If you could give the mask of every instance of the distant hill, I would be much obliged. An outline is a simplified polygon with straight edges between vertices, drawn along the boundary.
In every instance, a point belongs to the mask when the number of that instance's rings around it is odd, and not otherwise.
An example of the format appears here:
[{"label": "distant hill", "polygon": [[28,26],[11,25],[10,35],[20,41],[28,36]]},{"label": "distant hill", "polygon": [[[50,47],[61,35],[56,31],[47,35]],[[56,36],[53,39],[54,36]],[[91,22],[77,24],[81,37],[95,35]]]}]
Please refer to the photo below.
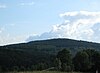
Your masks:
[{"label": "distant hill", "polygon": [[72,51],[77,52],[78,50],[85,49],[89,49],[89,48],[93,49],[100,50],[100,44],[98,43],[83,41],[79,40],[81,41],[77,40],[67,39],[62,38],[64,39],[60,38],[57,38],[59,39],[52,39],[44,40],[32,41],[27,43],[15,44],[3,46],[1,46],[1,48],[8,49],[17,50],[26,51],[30,51],[30,52],[38,50],[39,51],[48,51],[49,53],[53,53],[54,51],[54,53],[62,49],[67,48],[65,49],[70,49]]},{"label": "distant hill", "polygon": [[46,65],[48,64],[51,68],[52,67],[53,59],[57,53],[59,51],[65,48],[66,49],[72,50],[71,51],[73,54],[74,55],[77,51],[85,49],[94,49],[100,51],[100,44],[98,43],[89,42],[85,41],[81,41],[69,39],[65,39],[59,38],[57,39],[50,39],[46,40],[32,41],[27,43],[15,44],[3,46],[0,46],[0,67],[3,67],[4,69],[6,68],[10,68],[10,69],[15,66],[23,67],[21,66],[28,67],[32,67],[30,66],[35,65],[39,63],[44,63],[45,61]]}]

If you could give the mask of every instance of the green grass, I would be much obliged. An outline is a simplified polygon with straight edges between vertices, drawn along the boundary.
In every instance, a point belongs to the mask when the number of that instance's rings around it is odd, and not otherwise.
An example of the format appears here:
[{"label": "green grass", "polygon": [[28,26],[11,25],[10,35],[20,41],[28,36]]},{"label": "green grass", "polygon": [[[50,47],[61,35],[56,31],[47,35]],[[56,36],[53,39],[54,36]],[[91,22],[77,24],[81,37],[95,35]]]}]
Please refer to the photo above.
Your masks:
[{"label": "green grass", "polygon": [[[82,72],[66,72],[54,71],[26,71],[24,72],[6,72],[9,73],[84,73]],[[85,73],[86,73],[86,72],[85,71]]]}]

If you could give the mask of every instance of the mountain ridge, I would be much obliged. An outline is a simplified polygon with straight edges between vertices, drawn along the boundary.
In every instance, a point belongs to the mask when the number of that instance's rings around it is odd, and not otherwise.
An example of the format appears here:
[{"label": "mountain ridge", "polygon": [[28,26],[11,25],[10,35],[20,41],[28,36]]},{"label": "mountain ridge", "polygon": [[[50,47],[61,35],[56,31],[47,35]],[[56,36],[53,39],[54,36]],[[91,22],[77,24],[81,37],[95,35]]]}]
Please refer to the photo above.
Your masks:
[{"label": "mountain ridge", "polygon": [[39,40],[35,40],[22,43],[9,44],[0,46],[0,47],[5,46],[15,45],[24,44],[32,43],[37,42],[45,41],[56,40],[71,40],[80,42],[84,42],[96,44],[100,44],[100,43],[96,42],[89,41],[81,40],[72,39],[66,38],[54,38],[52,39]]},{"label": "mountain ridge", "polygon": [[36,49],[41,50],[39,49],[43,50],[41,49],[45,50],[49,49],[50,51],[50,49],[54,51],[54,49],[58,50],[59,48],[59,50],[65,48],[71,49],[71,52],[74,48],[77,52],[78,49],[90,49],[88,48],[99,50],[100,52],[100,43],[92,42],[85,41],[79,40],[70,39],[64,38],[54,38],[54,39],[40,40],[32,41],[25,43],[12,44],[3,46],[0,46],[0,47],[8,49],[12,49],[15,50],[13,49],[17,50],[15,49],[19,50],[17,49],[22,50],[32,50]]}]

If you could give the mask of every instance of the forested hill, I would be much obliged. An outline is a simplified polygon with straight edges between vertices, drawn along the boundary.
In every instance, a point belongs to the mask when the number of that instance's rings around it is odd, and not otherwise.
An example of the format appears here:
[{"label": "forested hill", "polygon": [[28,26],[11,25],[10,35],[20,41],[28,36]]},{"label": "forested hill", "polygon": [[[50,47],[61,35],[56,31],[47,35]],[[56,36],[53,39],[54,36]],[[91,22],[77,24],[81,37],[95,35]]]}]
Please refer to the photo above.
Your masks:
[{"label": "forested hill", "polygon": [[52,39],[44,40],[32,41],[27,43],[15,44],[10,45],[2,46],[0,48],[9,49],[18,50],[27,51],[25,50],[30,51],[45,51],[46,53],[46,51],[50,53],[50,51],[55,53],[56,52],[62,49],[67,48],[65,49],[70,49],[70,50],[75,52],[76,51],[84,49],[91,49],[100,50],[100,44],[98,43],[89,42],[85,41],[80,41],[82,40],[78,41],[80,40],[65,39],[57,38],[59,39]]},{"label": "forested hill", "polygon": [[[63,49],[67,49],[71,50],[71,51],[73,55],[78,51],[82,50],[83,49],[94,49],[100,51],[100,45],[99,43],[95,43],[83,41],[80,41],[68,39],[63,39],[59,38],[61,39],[51,39],[47,40],[33,41],[27,43],[15,44],[3,46],[0,46],[0,68],[5,71],[6,70],[12,70],[20,68],[18,69],[22,70],[26,70],[31,69],[29,70],[33,69],[36,70],[40,69],[38,70],[46,69],[52,67],[53,67],[54,60],[57,53]],[[41,69],[41,64],[44,67],[42,68]]]}]

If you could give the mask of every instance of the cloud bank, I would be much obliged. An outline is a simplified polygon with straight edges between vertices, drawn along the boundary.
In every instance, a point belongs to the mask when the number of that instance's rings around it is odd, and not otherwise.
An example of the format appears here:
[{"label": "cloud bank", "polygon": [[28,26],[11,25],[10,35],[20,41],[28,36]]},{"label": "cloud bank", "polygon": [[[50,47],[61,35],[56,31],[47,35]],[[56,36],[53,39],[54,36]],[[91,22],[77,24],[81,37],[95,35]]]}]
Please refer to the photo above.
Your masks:
[{"label": "cloud bank", "polygon": [[52,26],[52,28],[50,32],[46,32],[40,35],[34,36],[30,36],[27,40],[27,41],[40,40],[44,39],[59,38],[66,38],[80,40],[91,41],[96,42],[100,42],[99,38],[100,36],[100,12],[96,12],[80,11],[75,11],[73,12],[66,12],[62,14],[60,14],[60,17],[64,19],[64,22],[61,24],[57,24]]}]

